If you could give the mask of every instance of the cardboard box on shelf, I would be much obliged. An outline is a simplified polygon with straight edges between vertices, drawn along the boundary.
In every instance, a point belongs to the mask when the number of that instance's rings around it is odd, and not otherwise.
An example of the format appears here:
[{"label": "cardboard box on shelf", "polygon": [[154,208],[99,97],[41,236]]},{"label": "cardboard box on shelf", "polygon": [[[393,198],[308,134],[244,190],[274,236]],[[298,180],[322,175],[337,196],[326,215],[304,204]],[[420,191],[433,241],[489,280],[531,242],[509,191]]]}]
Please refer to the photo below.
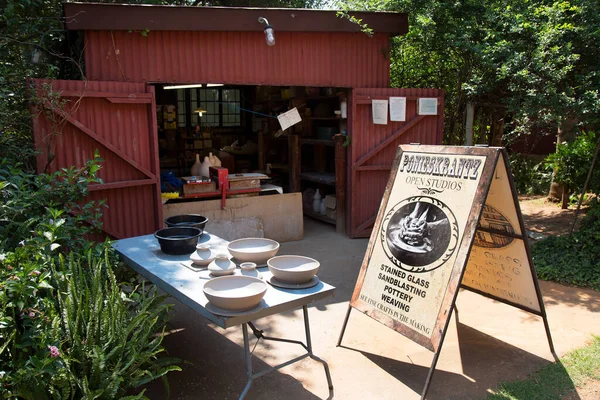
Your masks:
[{"label": "cardboard box on shelf", "polygon": [[172,122],[165,121],[164,124],[164,129],[175,129],[177,128],[177,124],[176,121],[172,121]]},{"label": "cardboard box on shelf", "polygon": [[337,209],[336,208],[336,199],[335,195],[326,195],[325,200],[326,209],[327,208],[333,210]]}]

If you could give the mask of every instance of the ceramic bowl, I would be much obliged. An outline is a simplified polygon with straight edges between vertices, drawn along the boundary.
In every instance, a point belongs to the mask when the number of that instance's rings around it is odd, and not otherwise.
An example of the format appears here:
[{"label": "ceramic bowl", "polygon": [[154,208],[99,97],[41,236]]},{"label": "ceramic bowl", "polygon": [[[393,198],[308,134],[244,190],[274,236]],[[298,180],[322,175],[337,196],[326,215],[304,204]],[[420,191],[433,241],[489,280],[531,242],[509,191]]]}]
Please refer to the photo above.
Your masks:
[{"label": "ceramic bowl", "polygon": [[170,218],[165,219],[165,224],[169,227],[191,227],[199,229],[203,232],[207,222],[208,222],[208,218],[200,215],[194,214],[184,214],[168,217]]},{"label": "ceramic bowl", "polygon": [[257,264],[253,262],[244,262],[240,264],[240,268],[243,270],[254,270],[257,266]]},{"label": "ceramic bowl", "polygon": [[253,262],[257,264],[263,264],[270,258],[276,255],[280,246],[278,242],[270,239],[262,238],[245,238],[241,239],[235,240],[228,244],[228,249],[231,255],[236,258],[239,262]]},{"label": "ceramic bowl", "polygon": [[167,254],[178,255],[191,254],[195,249],[199,238],[202,234],[202,231],[196,228],[186,227],[180,227],[176,228],[166,228],[156,231],[154,235],[157,239],[160,245],[161,251]]},{"label": "ceramic bowl", "polygon": [[251,309],[257,306],[264,296],[267,290],[267,283],[258,278],[247,276],[235,276],[228,276],[215,278],[208,281],[204,284],[203,291],[208,300],[215,306],[228,311],[243,311]]},{"label": "ceramic bowl", "polygon": [[305,283],[311,280],[317,272],[321,264],[317,260],[307,257],[295,255],[283,255],[271,258],[267,262],[268,267],[274,278],[281,282],[294,284]]},{"label": "ceramic bowl", "polygon": [[208,269],[212,275],[216,276],[220,276],[229,275],[233,274],[236,268],[236,264],[232,261],[229,258],[226,254],[218,254],[212,262],[208,265]]},{"label": "ceramic bowl", "polygon": [[217,256],[211,251],[210,246],[203,244],[198,244],[196,247],[196,251],[190,255],[190,259],[193,264],[200,266],[206,266],[210,264]]}]

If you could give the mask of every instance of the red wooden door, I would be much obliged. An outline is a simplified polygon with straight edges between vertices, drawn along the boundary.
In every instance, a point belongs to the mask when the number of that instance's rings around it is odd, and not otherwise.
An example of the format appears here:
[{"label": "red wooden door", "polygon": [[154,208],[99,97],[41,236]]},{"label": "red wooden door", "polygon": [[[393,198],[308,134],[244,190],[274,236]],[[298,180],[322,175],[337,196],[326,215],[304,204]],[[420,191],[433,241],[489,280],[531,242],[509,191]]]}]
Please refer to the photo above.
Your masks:
[{"label": "red wooden door", "polygon": [[91,185],[88,200],[107,200],[103,218],[103,231],[107,236],[118,239],[151,233],[162,226],[162,205],[160,195],[158,148],[154,88],[141,83],[104,82],[94,81],[34,80],[39,99],[43,99],[38,107],[45,107],[45,112],[34,112],[33,129],[36,148],[41,151],[37,161],[38,172],[55,171],[61,168],[73,166],[82,167],[88,159],[92,159],[96,149],[104,160],[99,171],[103,184]]},{"label": "red wooden door", "polygon": [[[349,126],[351,138],[349,154],[349,177],[348,181],[349,205],[349,233],[351,237],[369,237],[376,218],[397,148],[401,144],[413,143],[430,144],[441,144],[443,136],[443,91],[438,89],[363,88],[352,90]],[[400,122],[388,121],[387,125],[373,125],[372,110],[372,99],[384,99],[388,100],[390,96],[406,97],[406,121]],[[438,98],[438,115],[417,115],[417,98]]]}]

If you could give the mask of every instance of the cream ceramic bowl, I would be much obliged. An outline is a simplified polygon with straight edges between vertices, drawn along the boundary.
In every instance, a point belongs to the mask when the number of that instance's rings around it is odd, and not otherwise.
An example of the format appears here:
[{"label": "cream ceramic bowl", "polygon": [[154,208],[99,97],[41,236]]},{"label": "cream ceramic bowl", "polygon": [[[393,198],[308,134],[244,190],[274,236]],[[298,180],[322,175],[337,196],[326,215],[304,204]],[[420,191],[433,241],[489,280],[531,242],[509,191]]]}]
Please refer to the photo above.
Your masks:
[{"label": "cream ceramic bowl", "polygon": [[280,246],[278,242],[267,238],[245,238],[241,239],[235,240],[228,244],[228,249],[231,255],[239,262],[253,262],[257,264],[264,264],[269,259],[277,254]]},{"label": "cream ceramic bowl", "polygon": [[321,264],[317,260],[307,257],[295,255],[283,255],[271,258],[267,262],[268,267],[274,278],[281,282],[294,284],[305,283],[311,280],[317,272]]},{"label": "cream ceramic bowl", "polygon": [[251,309],[257,306],[264,296],[267,290],[267,284],[261,279],[254,277],[234,275],[214,278],[206,282],[204,285],[203,291],[208,300],[215,306],[228,311],[243,311]]}]

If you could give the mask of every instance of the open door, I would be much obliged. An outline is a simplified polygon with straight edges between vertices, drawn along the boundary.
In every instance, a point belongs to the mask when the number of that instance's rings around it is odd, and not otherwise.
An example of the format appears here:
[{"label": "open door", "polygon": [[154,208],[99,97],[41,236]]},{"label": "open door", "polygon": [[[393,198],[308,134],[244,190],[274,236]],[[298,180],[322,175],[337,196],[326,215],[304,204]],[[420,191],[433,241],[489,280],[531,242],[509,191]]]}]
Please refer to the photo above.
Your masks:
[{"label": "open door", "polygon": [[[350,237],[369,237],[374,224],[388,179],[397,148],[401,144],[417,143],[424,144],[442,144],[443,132],[443,91],[438,89],[365,88],[352,89],[351,103],[350,126],[351,141],[349,155],[349,175],[348,179],[349,217],[348,225]],[[388,100],[390,97],[406,97],[406,120],[401,122],[388,121],[387,125],[373,125],[372,104],[373,99]],[[419,98],[438,98],[437,115],[417,115],[417,102]]]},{"label": "open door", "polygon": [[90,195],[87,200],[97,200],[106,199],[108,208],[104,210],[103,229],[105,235],[117,239],[152,233],[162,225],[162,208],[160,189],[156,111],[154,88],[143,83],[101,82],[97,81],[34,80],[40,104],[45,110],[35,110],[33,124],[35,146],[40,152],[37,161],[38,172],[50,172],[74,165],[80,167],[98,151],[104,160],[99,175],[104,183],[89,186]]}]

